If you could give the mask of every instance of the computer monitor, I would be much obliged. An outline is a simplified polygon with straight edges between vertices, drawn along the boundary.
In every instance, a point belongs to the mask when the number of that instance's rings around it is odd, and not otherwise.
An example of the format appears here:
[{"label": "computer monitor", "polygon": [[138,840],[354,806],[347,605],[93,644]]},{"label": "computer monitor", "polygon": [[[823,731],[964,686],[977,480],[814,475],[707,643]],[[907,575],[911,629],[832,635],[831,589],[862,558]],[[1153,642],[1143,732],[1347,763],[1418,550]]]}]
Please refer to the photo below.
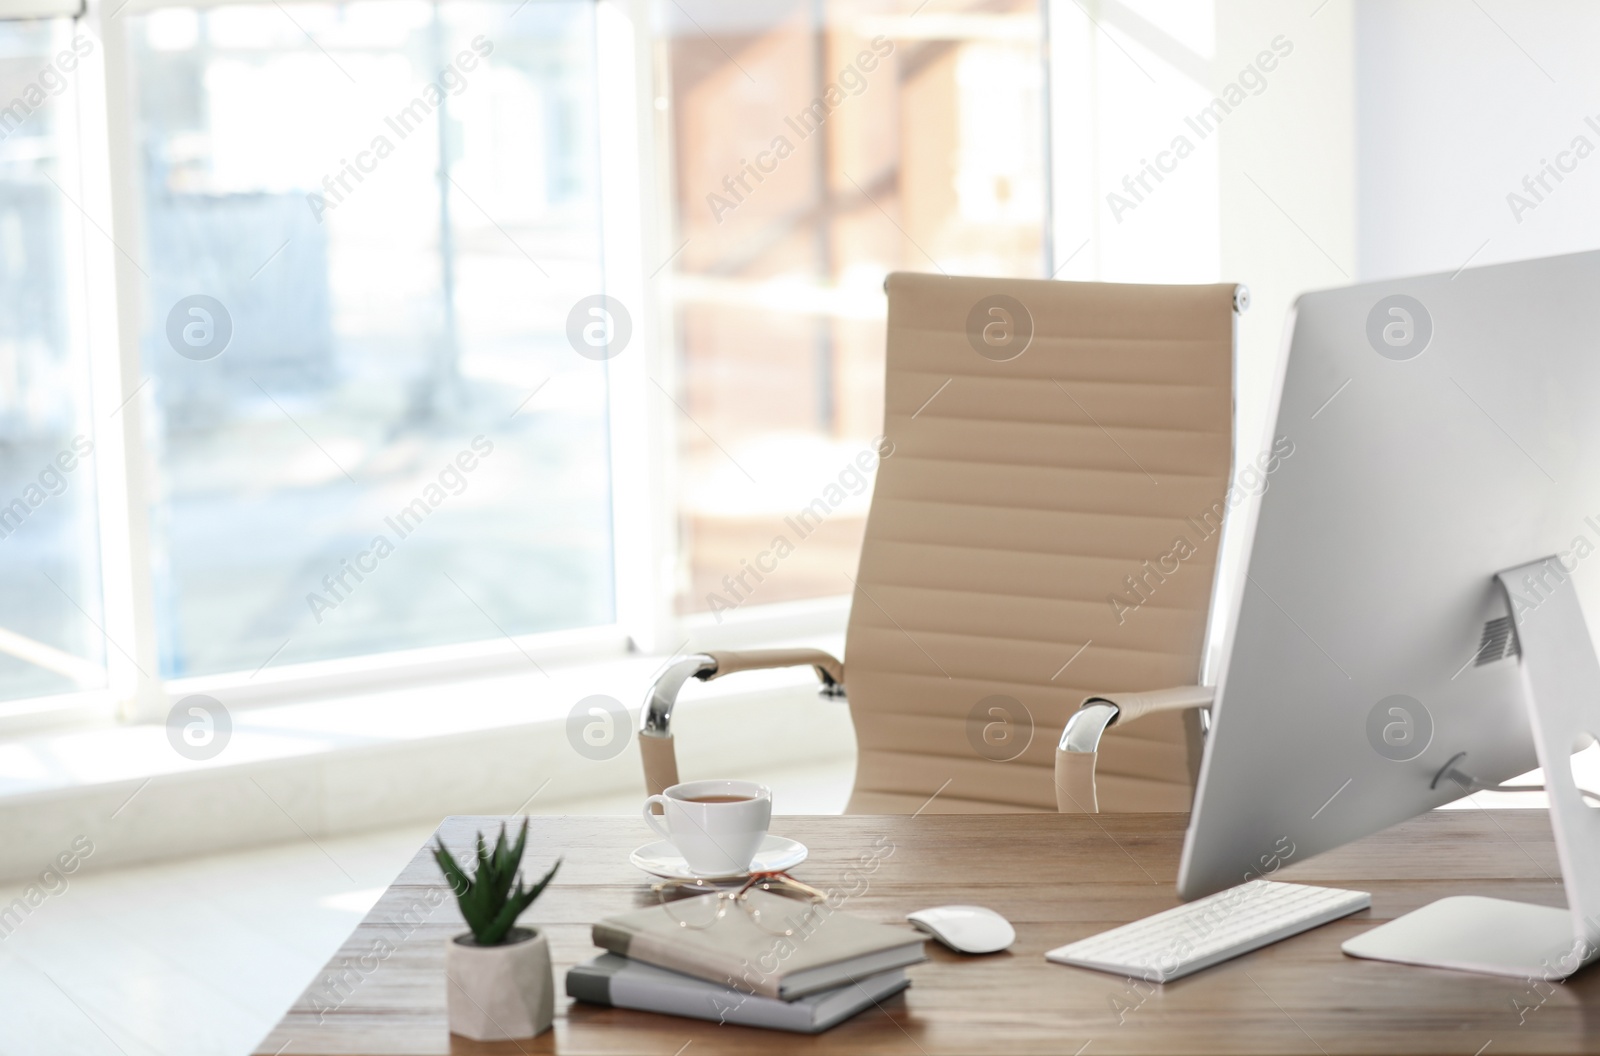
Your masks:
[{"label": "computer monitor", "polygon": [[[1269,444],[1281,455],[1254,507],[1245,513],[1246,556],[1228,591],[1215,705],[1180,869],[1179,894],[1190,899],[1263,875],[1263,862],[1297,861],[1372,833],[1465,795],[1464,774],[1487,786],[1538,766],[1517,618],[1543,608],[1547,622],[1584,608],[1600,626],[1600,251],[1355,286],[1303,295],[1292,314]],[[1581,667],[1574,679],[1600,681],[1587,635],[1583,647],[1546,650]],[[1526,570],[1504,590],[1495,575],[1554,554],[1560,564]]]}]

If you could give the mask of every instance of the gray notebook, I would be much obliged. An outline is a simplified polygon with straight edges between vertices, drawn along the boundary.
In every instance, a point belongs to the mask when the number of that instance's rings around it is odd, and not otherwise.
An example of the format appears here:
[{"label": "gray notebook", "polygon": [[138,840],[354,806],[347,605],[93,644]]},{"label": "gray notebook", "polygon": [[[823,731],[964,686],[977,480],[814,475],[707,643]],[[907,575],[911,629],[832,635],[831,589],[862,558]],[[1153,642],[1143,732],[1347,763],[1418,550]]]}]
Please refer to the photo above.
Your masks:
[{"label": "gray notebook", "polygon": [[819,1033],[910,986],[903,968],[879,973],[789,1002],[751,994],[611,954],[605,954],[571,969],[566,976],[567,994],[580,1001],[754,1027],[802,1033]]},{"label": "gray notebook", "polygon": [[923,935],[909,927],[876,923],[818,903],[809,903],[759,890],[748,895],[767,922],[782,922],[795,934],[781,937],[759,927],[742,907],[728,907],[722,917],[705,928],[684,927],[681,920],[710,919],[710,902],[702,913],[692,903],[716,898],[709,894],[667,906],[657,905],[607,918],[592,927],[595,944],[615,954],[755,994],[789,1000],[925,960]]}]

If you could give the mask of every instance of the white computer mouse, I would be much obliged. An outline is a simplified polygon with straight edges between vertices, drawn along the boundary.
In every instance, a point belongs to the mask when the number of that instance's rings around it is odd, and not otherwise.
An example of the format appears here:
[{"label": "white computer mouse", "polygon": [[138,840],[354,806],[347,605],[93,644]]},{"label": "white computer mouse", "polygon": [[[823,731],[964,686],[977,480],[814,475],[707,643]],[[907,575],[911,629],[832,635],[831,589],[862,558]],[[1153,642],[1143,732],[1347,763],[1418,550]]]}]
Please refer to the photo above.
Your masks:
[{"label": "white computer mouse", "polygon": [[949,905],[920,910],[907,915],[907,920],[920,930],[927,932],[946,946],[958,952],[973,954],[983,954],[997,952],[1007,948],[1015,941],[1015,929],[1003,916],[985,907],[966,905]]}]

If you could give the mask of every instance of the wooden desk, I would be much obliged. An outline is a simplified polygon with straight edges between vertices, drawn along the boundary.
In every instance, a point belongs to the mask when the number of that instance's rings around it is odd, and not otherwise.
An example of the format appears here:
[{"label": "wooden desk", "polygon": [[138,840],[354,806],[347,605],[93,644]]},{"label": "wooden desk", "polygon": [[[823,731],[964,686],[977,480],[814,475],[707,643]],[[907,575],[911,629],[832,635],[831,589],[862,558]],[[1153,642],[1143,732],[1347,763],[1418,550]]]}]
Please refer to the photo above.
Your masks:
[{"label": "wooden desk", "polygon": [[[447,1035],[442,944],[463,928],[452,898],[412,924],[392,924],[433,889],[447,894],[435,864],[420,850],[328,966],[349,959],[342,990],[315,981],[256,1051],[262,1056],[324,1054],[634,1053],[693,1056],[774,1052],[934,1053],[1434,1053],[1475,1054],[1600,1052],[1600,970],[1591,968],[1564,984],[1535,983],[1347,958],[1338,949],[1343,939],[1446,894],[1478,893],[1561,906],[1564,892],[1544,811],[1435,812],[1280,873],[1280,878],[1369,890],[1372,909],[1162,987],[1047,963],[1045,950],[1175,905],[1174,884],[1185,819],[1177,815],[949,815],[774,818],[774,831],[806,842],[812,857],[794,872],[816,886],[854,892],[843,907],[868,918],[894,922],[913,909],[944,903],[977,903],[995,908],[1015,923],[1019,938],[1010,953],[965,959],[929,942],[930,962],[911,968],[912,989],[820,1036],[808,1037],[572,1003],[564,995],[564,971],[596,953],[588,934],[593,920],[649,900],[645,878],[627,862],[627,852],[650,835],[636,818],[535,817],[530,831],[528,867],[540,871],[559,853],[567,864],[527,917],[551,935],[559,1009],[554,1030],[535,1040],[484,1046]],[[475,831],[496,829],[500,818],[457,817],[440,826],[447,846],[464,855]],[[852,882],[847,875],[863,851],[883,838],[894,848],[872,875]]]}]

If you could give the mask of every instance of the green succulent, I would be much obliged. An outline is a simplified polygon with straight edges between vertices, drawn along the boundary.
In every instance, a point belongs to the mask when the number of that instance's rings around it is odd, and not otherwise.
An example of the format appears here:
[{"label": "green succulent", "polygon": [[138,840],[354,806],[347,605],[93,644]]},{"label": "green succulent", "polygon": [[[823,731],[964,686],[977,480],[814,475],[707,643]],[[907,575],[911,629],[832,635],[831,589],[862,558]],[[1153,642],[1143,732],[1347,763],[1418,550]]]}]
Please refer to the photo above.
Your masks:
[{"label": "green succulent", "polygon": [[481,946],[493,946],[501,944],[521,913],[528,908],[552,880],[561,864],[561,858],[538,883],[528,888],[523,887],[519,868],[526,842],[529,821],[525,818],[521,831],[514,845],[508,847],[504,822],[492,854],[487,850],[482,832],[478,833],[476,875],[470,877],[438,840],[433,854],[457,898],[460,910],[477,944]]}]

